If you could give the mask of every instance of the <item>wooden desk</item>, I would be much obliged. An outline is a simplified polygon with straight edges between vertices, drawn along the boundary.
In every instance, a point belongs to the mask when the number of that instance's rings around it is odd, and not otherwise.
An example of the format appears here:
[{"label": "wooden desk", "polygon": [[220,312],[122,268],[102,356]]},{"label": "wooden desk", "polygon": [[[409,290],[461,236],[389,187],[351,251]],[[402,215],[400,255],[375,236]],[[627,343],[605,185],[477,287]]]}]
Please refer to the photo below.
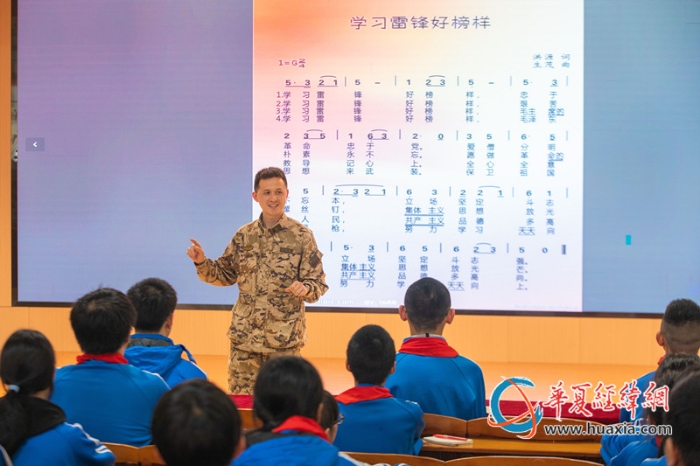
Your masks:
[{"label": "wooden desk", "polygon": [[582,459],[600,462],[600,443],[594,442],[557,441],[559,442],[543,441],[483,438],[476,438],[471,445],[457,446],[447,446],[425,443],[420,452],[420,456],[428,456],[446,460],[470,456],[489,455],[551,456]]}]

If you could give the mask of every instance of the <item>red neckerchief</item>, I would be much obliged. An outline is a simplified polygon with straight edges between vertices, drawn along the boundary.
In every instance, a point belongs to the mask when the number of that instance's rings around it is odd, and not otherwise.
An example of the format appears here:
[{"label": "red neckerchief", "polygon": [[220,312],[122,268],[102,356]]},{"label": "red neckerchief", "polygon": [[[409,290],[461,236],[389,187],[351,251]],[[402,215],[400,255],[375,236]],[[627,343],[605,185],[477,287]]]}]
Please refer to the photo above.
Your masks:
[{"label": "red neckerchief", "polygon": [[399,353],[410,354],[422,356],[427,356],[448,358],[452,358],[458,356],[458,352],[447,344],[446,340],[444,338],[434,337],[422,337],[414,338],[408,337],[402,344]]},{"label": "red neckerchief", "polygon": [[329,442],[329,440],[325,431],[317,422],[310,418],[296,415],[290,417],[277,427],[272,430],[272,432],[279,433],[285,431],[294,431],[313,434]]},{"label": "red neckerchief", "polygon": [[659,435],[657,435],[655,439],[656,446],[659,448],[660,448],[663,442],[664,437]]},{"label": "red neckerchief", "polygon": [[666,356],[667,355],[662,355],[664,356],[661,356],[657,363],[657,365],[660,365],[662,361],[663,361]]},{"label": "red neckerchief", "polygon": [[389,390],[383,387],[371,385],[369,386],[356,386],[340,394],[335,397],[338,402],[345,404],[350,404],[364,401],[368,401],[385,398],[389,398],[393,397]]},{"label": "red neckerchief", "polygon": [[122,354],[118,353],[109,353],[96,355],[92,354],[86,353],[81,355],[77,356],[77,363],[80,364],[92,360],[97,360],[109,363],[120,364],[128,364],[127,360]]}]

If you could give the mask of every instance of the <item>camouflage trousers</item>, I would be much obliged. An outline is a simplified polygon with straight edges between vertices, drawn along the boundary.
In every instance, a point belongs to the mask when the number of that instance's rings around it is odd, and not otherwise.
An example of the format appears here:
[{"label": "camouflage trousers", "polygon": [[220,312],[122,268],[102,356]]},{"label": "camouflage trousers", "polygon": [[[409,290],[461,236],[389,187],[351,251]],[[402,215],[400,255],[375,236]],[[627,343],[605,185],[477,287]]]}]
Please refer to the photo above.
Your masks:
[{"label": "camouflage trousers", "polygon": [[258,353],[239,350],[231,342],[230,351],[229,362],[228,385],[229,393],[234,394],[253,394],[253,390],[256,378],[262,364],[271,358],[282,355],[300,356],[300,348],[281,349],[270,353]]}]

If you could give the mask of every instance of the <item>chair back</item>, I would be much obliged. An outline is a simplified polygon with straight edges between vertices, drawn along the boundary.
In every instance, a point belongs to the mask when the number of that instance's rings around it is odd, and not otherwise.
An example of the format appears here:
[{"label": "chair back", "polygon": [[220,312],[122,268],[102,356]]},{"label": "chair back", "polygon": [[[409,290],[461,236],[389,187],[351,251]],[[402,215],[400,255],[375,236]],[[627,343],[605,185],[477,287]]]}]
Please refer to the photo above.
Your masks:
[{"label": "chair back", "polygon": [[444,465],[455,466],[596,466],[600,466],[599,463],[568,458],[550,457],[514,456],[478,456],[474,457],[462,458],[446,461]]},{"label": "chair back", "polygon": [[[550,441],[600,442],[602,434],[595,433],[586,431],[589,425],[592,431],[601,432],[604,430],[605,426],[599,423],[578,419],[572,419],[562,418],[560,421],[555,418],[542,418],[537,427],[536,433],[531,440]],[[518,439],[517,434],[509,432],[499,427],[493,427],[488,424],[487,418],[480,418],[466,421],[466,429],[468,438],[499,438]],[[553,435],[548,435],[544,427],[547,426],[568,426],[568,433],[559,432]],[[571,432],[580,429],[580,433]]]},{"label": "chair back", "polygon": [[151,445],[139,448],[139,460],[141,466],[166,466],[165,462],[161,457],[155,445]]},{"label": "chair back", "polygon": [[425,413],[423,416],[426,425],[421,435],[424,437],[436,434],[443,434],[463,437],[467,437],[467,421],[454,417]]},{"label": "chair back", "polygon": [[350,452],[344,452],[349,456],[358,461],[366,463],[370,465],[383,464],[395,465],[400,463],[404,463],[413,466],[444,466],[445,462],[436,458],[399,454],[386,454],[372,453]]},{"label": "chair back", "polygon": [[139,466],[140,462],[139,455],[139,448],[129,445],[103,442],[104,445],[115,455],[116,459],[115,466]]},{"label": "chair back", "polygon": [[239,408],[238,411],[241,418],[242,424],[242,429],[245,431],[260,428],[263,426],[263,422],[255,416],[251,408]]}]

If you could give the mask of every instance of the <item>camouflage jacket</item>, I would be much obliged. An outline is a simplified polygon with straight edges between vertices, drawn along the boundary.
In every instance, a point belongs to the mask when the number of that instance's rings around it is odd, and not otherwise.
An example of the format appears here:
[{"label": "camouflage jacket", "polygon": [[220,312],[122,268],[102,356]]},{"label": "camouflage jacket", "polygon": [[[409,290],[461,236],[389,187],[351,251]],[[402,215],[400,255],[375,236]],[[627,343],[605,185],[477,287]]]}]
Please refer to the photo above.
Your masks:
[{"label": "camouflage jacket", "polygon": [[[232,320],[228,335],[231,340],[240,350],[254,352],[270,352],[280,349],[302,347],[306,341],[305,308],[304,302],[315,302],[328,290],[321,260],[322,256],[311,231],[302,224],[284,215],[277,224],[269,229],[264,226],[261,218],[242,227],[238,230],[221,257],[215,260],[207,259],[196,267],[199,279],[218,286],[226,286],[238,283],[239,297],[233,308]],[[295,281],[300,281],[310,289],[305,297],[297,297],[284,290]]]}]

